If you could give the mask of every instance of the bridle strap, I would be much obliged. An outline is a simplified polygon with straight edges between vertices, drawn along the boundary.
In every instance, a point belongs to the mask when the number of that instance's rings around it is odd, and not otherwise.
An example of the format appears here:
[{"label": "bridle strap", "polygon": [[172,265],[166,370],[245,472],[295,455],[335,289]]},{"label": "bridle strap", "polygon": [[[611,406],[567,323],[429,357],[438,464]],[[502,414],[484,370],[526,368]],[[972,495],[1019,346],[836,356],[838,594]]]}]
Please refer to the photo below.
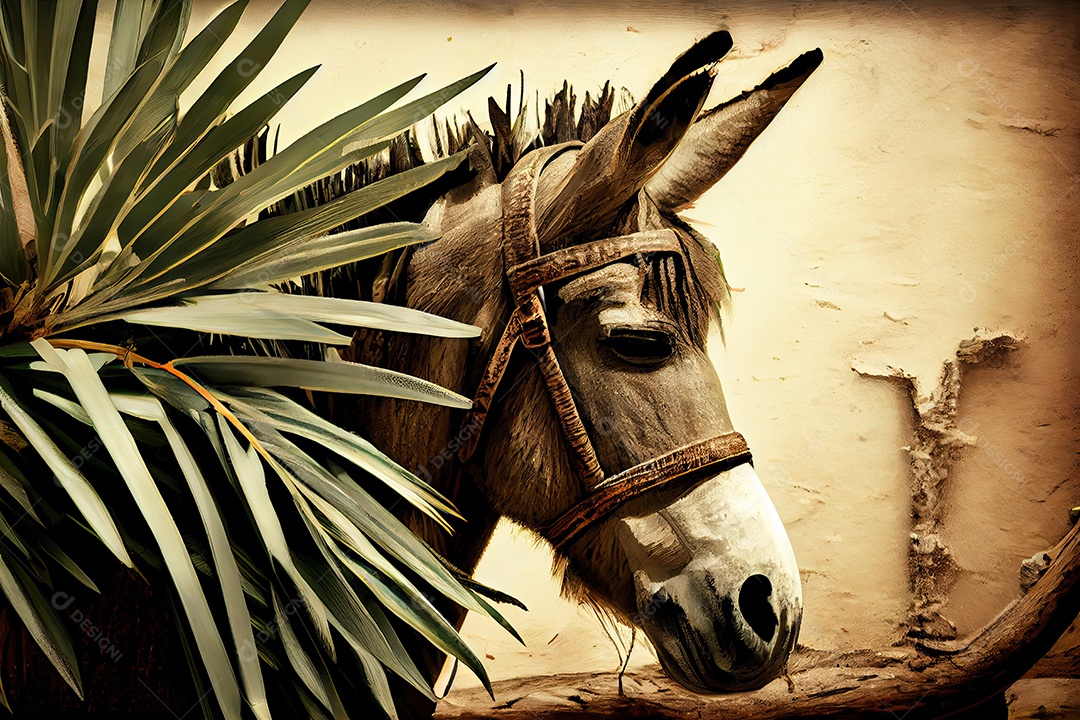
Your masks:
[{"label": "bridle strap", "polygon": [[544,533],[556,548],[565,548],[577,540],[589,527],[605,518],[621,505],[639,495],[675,484],[685,487],[691,487],[714,475],[742,464],[752,462],[751,452],[745,439],[740,433],[734,431],[680,448],[607,478],[591,489],[588,495],[549,524]]},{"label": "bridle strap", "polygon": [[[514,349],[519,343],[534,352],[547,392],[553,403],[562,433],[569,446],[571,460],[578,475],[590,486],[599,482],[603,475],[590,440],[572,399],[572,395],[550,343],[550,332],[537,287],[515,298],[517,302],[478,386],[473,405],[465,420],[465,426],[473,428],[459,449],[458,458],[465,463],[475,453],[496,392],[509,365]],[[539,256],[539,245],[533,208],[537,180],[543,165],[561,149],[553,148],[546,151],[535,151],[526,156],[503,183],[503,243],[504,265],[508,268]]]},{"label": "bridle strap", "polygon": [[535,222],[535,206],[537,185],[542,168],[563,148],[554,147],[529,153],[514,168],[502,184],[502,230],[504,267],[509,268],[540,256],[540,245]]},{"label": "bridle strap", "polygon": [[659,229],[599,240],[563,249],[539,256],[508,268],[507,276],[516,299],[525,298],[545,284],[598,268],[634,255],[664,252],[681,254],[682,246],[676,234],[671,229]]},{"label": "bridle strap", "polygon": [[463,428],[469,428],[469,433],[458,433],[466,438],[459,447],[458,455],[461,462],[467,462],[476,451],[487,416],[491,408],[494,396],[509,365],[513,351],[519,339],[521,327],[517,309],[512,313],[505,329],[496,346],[493,354],[486,368],[474,397],[472,408],[468,412],[463,423]]},{"label": "bridle strap", "polygon": [[515,167],[502,185],[502,223],[504,268],[516,305],[487,365],[462,427],[469,429],[457,453],[463,464],[473,456],[481,440],[483,427],[516,347],[521,344],[534,355],[561,429],[573,467],[582,482],[585,497],[549,524],[544,533],[557,548],[567,548],[594,524],[605,519],[626,502],[646,492],[667,488],[684,492],[715,474],[752,460],[749,449],[741,433],[731,432],[683,447],[605,479],[597,457],[551,343],[551,334],[540,293],[543,285],[593,270],[630,256],[649,253],[684,253],[678,237],[671,229],[650,230],[591,242],[541,255],[535,220],[535,201],[538,178],[547,161],[573,146],[561,146],[530,152]]}]

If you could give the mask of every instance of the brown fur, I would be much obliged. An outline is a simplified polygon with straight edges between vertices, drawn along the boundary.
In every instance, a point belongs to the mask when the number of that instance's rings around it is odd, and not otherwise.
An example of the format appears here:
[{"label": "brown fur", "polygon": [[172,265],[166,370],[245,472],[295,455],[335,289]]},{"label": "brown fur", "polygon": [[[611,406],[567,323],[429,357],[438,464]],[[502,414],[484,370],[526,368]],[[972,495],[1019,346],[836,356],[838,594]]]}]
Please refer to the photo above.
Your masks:
[{"label": "brown fur", "polygon": [[[720,385],[706,352],[706,338],[729,294],[715,247],[653,198],[675,196],[683,206],[702,193],[731,166],[817,64],[821,55],[783,72],[709,116],[708,126],[694,124],[712,80],[699,70],[731,47],[726,33],[715,33],[691,48],[634,109],[607,123],[613,96],[606,86],[599,103],[586,99],[586,113],[575,127],[584,144],[574,142],[544,169],[536,196],[541,252],[645,229],[671,228],[682,241],[679,256],[639,256],[545,288],[554,347],[603,470],[609,475],[681,446],[731,429]],[[465,519],[451,536],[418,512],[401,511],[404,521],[437,551],[466,573],[474,569],[501,515],[537,531],[587,492],[572,468],[555,414],[533,357],[519,347],[498,392],[477,453],[467,464],[457,462],[456,449],[477,428],[461,425],[463,412],[391,399],[369,399],[339,416],[406,468],[419,474],[453,502]],[[391,300],[483,328],[479,341],[362,333],[346,358],[378,362],[471,396],[512,310],[503,267],[501,181],[519,159],[540,144],[522,145],[508,117],[491,101],[494,136],[483,135],[471,118],[463,134],[447,126],[445,145],[435,124],[436,153],[452,152],[472,140],[473,180],[449,191],[429,212],[426,222],[443,230],[440,240],[344,276],[357,290],[340,295]],[[617,517],[597,525],[555,562],[566,594],[585,599],[627,621],[635,610],[630,574],[612,526]],[[672,340],[671,359],[645,367],[629,364],[603,344],[610,333],[622,325],[663,330]],[[574,96],[566,88],[549,108],[545,142],[572,139]],[[430,715],[432,704],[399,686],[399,711],[404,718]],[[411,646],[431,679],[438,674],[444,657],[418,638]],[[635,501],[627,511],[663,508],[673,497],[648,497]],[[308,283],[305,290],[337,290],[343,278],[335,276]],[[441,610],[459,627],[465,612],[444,602]],[[667,161],[684,171],[660,180],[657,171]],[[415,165],[414,152],[398,152],[401,167]],[[694,147],[678,144],[689,129]]]},{"label": "brown fur", "polygon": [[[669,228],[676,232],[684,248],[680,256],[639,257],[545,288],[554,346],[603,470],[609,475],[688,443],[731,429],[720,385],[705,350],[706,337],[729,293],[715,247],[641,189],[677,144],[699,110],[710,83],[691,73],[685,81],[673,70],[635,110],[611,122],[584,146],[561,153],[543,172],[537,192],[537,221],[542,253],[577,243],[648,229]],[[538,531],[587,492],[572,468],[559,425],[533,357],[519,347],[487,419],[479,451],[465,466],[452,459],[433,470],[430,459],[443,456],[469,428],[459,429],[460,413],[391,400],[375,401],[364,433],[407,468],[418,469],[455,503],[467,522],[451,537],[420,516],[408,517],[409,526],[466,572],[472,572],[500,515]],[[501,254],[503,198],[490,170],[499,164],[488,152],[481,164],[488,176],[446,197],[429,213],[428,222],[443,228],[444,238],[413,253],[407,270],[406,305],[483,327],[480,342],[404,337],[392,338],[387,356],[391,366],[468,395],[473,392],[512,310]],[[556,561],[555,573],[563,575],[563,590],[627,620],[636,607],[630,573],[614,532],[615,518],[598,524]],[[627,365],[601,347],[605,336],[621,323],[669,331],[677,350],[670,361],[647,369]],[[711,142],[736,146],[735,161],[763,125],[740,128],[732,138],[713,138]],[[423,655],[433,678],[438,672],[442,657],[429,652]],[[638,501],[658,510],[672,498],[655,497]],[[460,608],[444,608],[457,626],[464,617]],[[426,713],[427,704],[408,702],[409,712]],[[688,180],[682,178],[680,198],[686,200]],[[712,182],[696,180],[699,195]],[[766,125],[782,102],[763,115]]]}]

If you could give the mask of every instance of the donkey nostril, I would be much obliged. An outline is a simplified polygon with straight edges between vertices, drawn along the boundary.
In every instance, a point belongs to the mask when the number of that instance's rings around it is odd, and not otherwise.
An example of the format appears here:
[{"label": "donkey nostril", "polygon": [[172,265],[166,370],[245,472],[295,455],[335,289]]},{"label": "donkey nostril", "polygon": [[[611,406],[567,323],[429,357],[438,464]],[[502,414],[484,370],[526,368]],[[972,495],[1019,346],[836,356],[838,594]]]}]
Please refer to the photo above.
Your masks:
[{"label": "donkey nostril", "polygon": [[775,612],[769,599],[772,591],[771,581],[765,576],[758,573],[749,577],[743,584],[739,594],[739,610],[750,627],[761,639],[767,643],[771,641],[775,633],[778,622]]}]

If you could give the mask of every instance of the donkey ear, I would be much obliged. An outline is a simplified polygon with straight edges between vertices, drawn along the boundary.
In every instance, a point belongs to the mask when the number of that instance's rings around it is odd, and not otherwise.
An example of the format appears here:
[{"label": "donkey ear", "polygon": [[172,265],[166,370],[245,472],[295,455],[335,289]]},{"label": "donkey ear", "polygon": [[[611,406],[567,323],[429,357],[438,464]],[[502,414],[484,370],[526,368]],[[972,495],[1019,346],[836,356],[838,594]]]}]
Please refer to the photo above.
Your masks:
[{"label": "donkey ear", "polygon": [[538,192],[538,229],[542,240],[558,240],[558,245],[567,245],[578,239],[588,238],[610,226],[625,203],[633,198],[679,143],[698,115],[712,85],[712,75],[709,71],[732,47],[731,35],[725,31],[718,31],[699,41],[676,59],[668,71],[633,109],[610,122],[581,149],[568,172],[565,163],[553,163],[551,175],[560,176],[557,180],[541,182]]},{"label": "donkey ear", "polygon": [[750,145],[762,132],[794,93],[820,64],[824,58],[819,48],[802,55],[786,68],[775,73],[757,87],[703,114],[686,133],[683,140],[646,185],[646,191],[660,207],[674,212],[686,208],[724,176],[742,156]]}]

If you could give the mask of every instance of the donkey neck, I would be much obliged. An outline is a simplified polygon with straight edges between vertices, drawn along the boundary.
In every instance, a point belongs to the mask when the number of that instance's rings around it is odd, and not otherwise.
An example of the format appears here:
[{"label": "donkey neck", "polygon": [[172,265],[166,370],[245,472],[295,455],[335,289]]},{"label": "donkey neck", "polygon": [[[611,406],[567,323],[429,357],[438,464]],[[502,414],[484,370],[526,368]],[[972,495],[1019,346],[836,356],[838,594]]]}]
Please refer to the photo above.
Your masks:
[{"label": "donkey neck", "polygon": [[[411,253],[406,272],[405,299],[407,306],[482,327],[481,338],[471,341],[401,334],[392,335],[386,347],[386,362],[389,367],[435,383],[469,397],[473,392],[510,310],[503,294],[503,269],[500,240],[499,213],[497,185],[462,203],[477,212],[460,215],[452,198],[437,205],[426,222],[443,229],[444,237]],[[451,520],[456,532],[448,533],[427,516],[398,504],[394,511],[422,539],[464,573],[473,573],[499,518],[480,489],[484,483],[470,474],[477,470],[458,461],[459,445],[479,428],[462,427],[463,411],[393,399],[373,398],[358,421],[375,444],[451,501],[465,520]],[[402,638],[421,671],[434,683],[445,661],[445,655],[417,635],[406,632]],[[403,683],[391,681],[401,718],[430,718],[435,705]],[[436,599],[437,606],[451,625],[460,629],[467,611],[452,602]]]},{"label": "donkey neck", "polygon": [[[483,335],[476,341],[398,334],[387,345],[388,366],[471,397],[510,311],[504,290],[498,186],[491,186],[472,195],[467,202],[455,202],[453,197],[441,202],[430,212],[427,222],[443,229],[445,237],[413,251],[406,272],[406,304],[410,307],[481,327]],[[457,458],[459,446],[480,428],[462,425],[462,411],[401,401],[377,400],[370,411],[368,432],[377,445],[453,502],[466,521],[456,521],[457,531],[451,536],[419,512],[403,512],[403,520],[439,553],[465,572],[472,572],[489,539],[498,517],[485,501],[476,478],[468,474],[476,469],[462,467]]]}]

